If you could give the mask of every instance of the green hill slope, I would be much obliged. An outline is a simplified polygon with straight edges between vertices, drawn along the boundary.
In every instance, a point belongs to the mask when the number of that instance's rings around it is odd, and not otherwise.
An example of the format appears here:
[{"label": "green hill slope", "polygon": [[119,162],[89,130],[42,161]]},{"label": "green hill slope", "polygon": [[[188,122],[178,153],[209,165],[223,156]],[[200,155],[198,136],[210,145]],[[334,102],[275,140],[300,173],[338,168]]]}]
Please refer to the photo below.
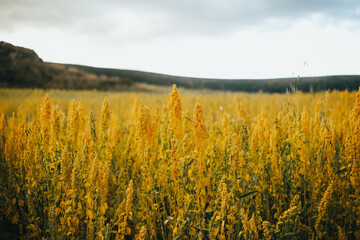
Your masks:
[{"label": "green hill slope", "polygon": [[260,91],[267,92],[284,92],[292,86],[294,86],[299,90],[306,92],[310,91],[333,90],[346,90],[353,91],[358,89],[360,85],[360,75],[352,75],[297,78],[263,79],[212,79],[184,77],[138,71],[115,69],[100,68],[78,65],[53,63],[45,62],[32,50],[15,46],[9,43],[4,42],[0,42],[0,87],[19,88],[47,88],[70,89],[87,89],[110,90],[152,90],[157,88],[145,87],[143,86],[170,86],[175,83],[180,87],[191,89],[203,89],[233,91],[256,92]]}]

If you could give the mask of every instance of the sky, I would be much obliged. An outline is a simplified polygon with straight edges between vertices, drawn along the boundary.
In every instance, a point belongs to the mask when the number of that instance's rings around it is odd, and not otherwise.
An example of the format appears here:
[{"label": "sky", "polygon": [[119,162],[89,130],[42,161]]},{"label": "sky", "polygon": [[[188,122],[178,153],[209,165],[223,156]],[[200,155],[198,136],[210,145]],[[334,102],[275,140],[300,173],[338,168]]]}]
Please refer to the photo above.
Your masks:
[{"label": "sky", "polygon": [[78,64],[100,67],[139,70],[181,76],[215,78],[244,79],[315,76],[360,74],[360,0],[176,0],[64,0],[60,1],[46,0],[0,0],[0,40],[32,49],[45,61]]}]

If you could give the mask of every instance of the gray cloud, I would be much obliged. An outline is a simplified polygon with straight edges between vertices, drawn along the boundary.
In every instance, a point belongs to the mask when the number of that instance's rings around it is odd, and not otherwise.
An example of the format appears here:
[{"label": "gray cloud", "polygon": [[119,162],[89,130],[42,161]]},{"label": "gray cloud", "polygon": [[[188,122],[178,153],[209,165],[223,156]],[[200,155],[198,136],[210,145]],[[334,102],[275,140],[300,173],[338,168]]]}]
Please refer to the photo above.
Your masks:
[{"label": "gray cloud", "polygon": [[358,28],[360,24],[360,2],[352,0],[254,0],[250,1],[240,0],[200,0],[196,1],[190,0],[175,1],[165,0],[155,0],[121,1],[109,0],[105,1],[85,0],[71,1],[67,0],[59,1],[40,0],[36,1],[26,0],[0,0],[0,31],[20,31],[25,28],[54,29],[86,35],[99,36],[110,36],[127,41],[149,38],[159,36],[200,35],[221,36],[245,29],[261,28],[267,30],[287,28],[300,20],[311,19],[315,16],[322,20],[321,24],[336,24],[347,23],[352,27]]}]

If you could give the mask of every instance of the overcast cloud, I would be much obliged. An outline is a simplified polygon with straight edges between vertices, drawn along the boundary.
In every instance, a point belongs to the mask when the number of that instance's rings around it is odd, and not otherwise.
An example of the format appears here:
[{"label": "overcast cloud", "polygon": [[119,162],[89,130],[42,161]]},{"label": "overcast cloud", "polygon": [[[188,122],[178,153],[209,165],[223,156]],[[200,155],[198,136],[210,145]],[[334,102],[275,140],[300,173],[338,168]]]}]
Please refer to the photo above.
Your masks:
[{"label": "overcast cloud", "polygon": [[103,1],[85,0],[71,1],[67,0],[59,1],[40,0],[36,1],[24,0],[0,0],[1,13],[0,18],[1,30],[14,31],[23,28],[60,28],[87,34],[111,33],[123,30],[125,34],[137,36],[147,31],[144,26],[149,27],[153,31],[154,37],[158,34],[181,35],[186,34],[213,35],[231,33],[250,28],[262,28],[264,23],[267,30],[287,28],[298,21],[304,19],[312,19],[321,25],[332,24],[347,24],[351,27],[356,28],[360,25],[360,3],[356,0],[256,0],[247,1],[241,0],[200,0],[196,1],[190,0],[175,1],[163,0],[114,1],[108,0]]},{"label": "overcast cloud", "polygon": [[[159,0],[118,1],[114,0],[101,1],[89,0],[68,1],[28,0],[0,0],[0,40],[11,41],[15,44],[21,44],[34,49],[47,61],[61,61],[121,68],[130,68],[151,71],[158,71],[171,74],[223,77],[267,77],[273,77],[277,74],[283,76],[298,72],[295,68],[305,61],[315,60],[319,62],[327,50],[339,53],[338,47],[348,45],[359,38],[360,20],[360,0],[247,0],[183,0],[179,1]],[[276,62],[279,67],[284,62],[268,57],[272,54],[288,57],[284,51],[292,51],[297,56],[292,56],[294,63],[285,73],[271,73],[264,70],[269,66],[268,60]],[[251,65],[251,69],[257,69],[258,75],[249,73],[243,74],[239,69],[235,70],[231,68],[238,66],[231,62],[235,60],[242,64],[249,65],[255,54],[259,58],[265,59],[263,65],[259,60],[256,66]],[[351,61],[358,61],[354,54],[359,52],[359,47],[352,45],[352,49],[346,49]],[[300,48],[305,43],[307,51],[312,48],[308,56],[301,56],[301,52],[293,48]],[[222,58],[223,61],[207,62],[208,57]],[[198,66],[192,67],[191,58],[203,63]],[[333,74],[322,70],[307,73],[310,74]],[[128,60],[111,57],[111,53],[124,56]],[[344,74],[353,74],[357,71],[344,68]],[[174,60],[174,66],[164,62],[164,58]],[[281,39],[296,41],[285,46]],[[326,39],[329,49],[320,49]],[[192,53],[192,58],[182,54],[182,50]],[[210,49],[214,53],[210,56],[206,56],[206,51]],[[87,51],[93,51],[93,56],[84,56]],[[97,63],[94,59],[102,58],[107,60]],[[211,73],[211,68],[218,67],[218,72]],[[329,39],[339,34],[343,35],[333,40]],[[243,59],[234,58],[234,54],[238,56],[242,55]],[[312,43],[306,41],[316,37]],[[341,57],[347,56],[341,50]],[[269,42],[265,43],[258,40],[262,39]],[[263,55],[259,54],[257,50],[262,51]],[[61,56],[61,52],[69,56]],[[277,51],[269,49],[274,47]],[[283,46],[284,50],[278,49]],[[55,45],[58,49],[54,50]]]}]

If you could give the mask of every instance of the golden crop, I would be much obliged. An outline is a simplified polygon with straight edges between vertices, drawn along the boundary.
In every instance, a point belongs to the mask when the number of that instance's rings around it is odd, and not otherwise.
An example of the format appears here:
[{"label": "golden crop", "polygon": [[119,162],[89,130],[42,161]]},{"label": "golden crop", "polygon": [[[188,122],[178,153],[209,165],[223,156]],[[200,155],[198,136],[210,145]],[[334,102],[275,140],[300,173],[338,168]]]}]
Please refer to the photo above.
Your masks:
[{"label": "golden crop", "polygon": [[360,93],[338,92],[279,94],[182,93],[174,85],[170,95],[150,94],[60,91],[50,91],[50,95],[38,90],[0,90],[0,212],[0,234],[5,238],[42,239],[267,239],[360,239]]}]

